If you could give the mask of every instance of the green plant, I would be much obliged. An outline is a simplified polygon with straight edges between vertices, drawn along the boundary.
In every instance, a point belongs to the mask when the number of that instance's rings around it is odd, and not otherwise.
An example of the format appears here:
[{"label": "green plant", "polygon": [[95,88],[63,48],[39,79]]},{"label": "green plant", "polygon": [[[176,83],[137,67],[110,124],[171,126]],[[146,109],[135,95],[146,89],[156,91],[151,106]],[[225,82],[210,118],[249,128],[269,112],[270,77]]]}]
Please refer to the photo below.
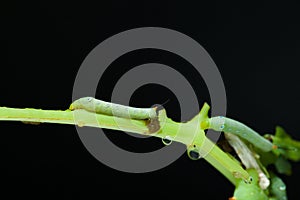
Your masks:
[{"label": "green plant", "polygon": [[[196,160],[202,157],[212,165],[226,177],[236,188],[233,196],[229,199],[243,200],[260,199],[280,200],[287,199],[286,192],[286,187],[284,183],[278,176],[278,174],[291,175],[291,167],[289,160],[296,161],[300,161],[300,142],[294,140],[280,127],[276,127],[276,133],[262,136],[247,126],[235,120],[220,116],[208,118],[209,105],[205,103],[198,115],[187,122],[178,123],[167,117],[166,111],[155,108],[144,109],[136,108],[104,102],[90,97],[85,97],[72,103],[69,109],[65,110],[46,110],[27,108],[22,109],[18,108],[14,108],[0,107],[0,120],[13,121],[21,121],[27,123],[47,123],[74,124],[80,126],[87,126],[127,131],[139,134],[156,136],[163,139],[166,144],[170,141],[174,141],[182,143],[186,145],[188,155],[191,159]],[[224,132],[226,139],[235,151],[239,158],[239,160],[233,157],[230,153],[223,150],[205,136],[205,130],[210,129]],[[274,165],[276,170],[272,172],[269,168],[270,165]]]}]

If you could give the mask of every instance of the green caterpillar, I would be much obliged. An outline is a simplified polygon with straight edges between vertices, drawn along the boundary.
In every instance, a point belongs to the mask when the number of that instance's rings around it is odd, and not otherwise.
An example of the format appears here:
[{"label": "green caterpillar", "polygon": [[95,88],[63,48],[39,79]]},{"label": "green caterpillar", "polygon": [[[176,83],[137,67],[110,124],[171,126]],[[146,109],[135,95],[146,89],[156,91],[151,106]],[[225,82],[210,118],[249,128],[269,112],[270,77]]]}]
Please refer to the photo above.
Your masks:
[{"label": "green caterpillar", "polygon": [[205,128],[210,128],[217,131],[221,131],[233,134],[238,136],[251,143],[256,147],[265,152],[266,152],[270,151],[277,147],[268,140],[261,136],[256,132],[247,126],[237,121],[221,116],[217,116],[219,117],[213,117],[204,122],[203,122],[201,126]]},{"label": "green caterpillar", "polygon": [[69,109],[71,110],[82,109],[100,114],[102,114],[119,117],[123,118],[142,119],[153,119],[157,118],[157,107],[151,108],[139,108],[131,107],[113,103],[107,102],[93,98],[94,97],[84,97],[77,100],[76,100],[70,105]]}]

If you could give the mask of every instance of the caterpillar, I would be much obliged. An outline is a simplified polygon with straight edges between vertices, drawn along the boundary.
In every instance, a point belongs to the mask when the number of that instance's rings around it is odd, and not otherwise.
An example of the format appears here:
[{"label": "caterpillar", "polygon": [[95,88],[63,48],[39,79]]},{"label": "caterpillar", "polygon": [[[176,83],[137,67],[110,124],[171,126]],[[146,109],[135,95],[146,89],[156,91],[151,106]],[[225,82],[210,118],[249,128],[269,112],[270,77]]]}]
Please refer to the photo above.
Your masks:
[{"label": "caterpillar", "polygon": [[261,150],[265,152],[268,152],[277,147],[274,145],[268,140],[261,136],[256,132],[252,129],[245,125],[237,121],[221,116],[217,116],[219,117],[212,117],[204,122],[203,121],[201,126],[205,128],[209,128],[214,130],[217,131],[221,131],[233,134],[238,136],[251,143],[256,147]]},{"label": "caterpillar", "polygon": [[76,100],[70,105],[69,110],[83,109],[87,111],[92,112],[99,114],[102,114],[123,118],[142,120],[145,120],[147,126],[149,131],[149,133],[154,133],[160,130],[160,124],[158,118],[157,107],[149,108],[139,108],[133,107],[107,102],[93,98],[94,97],[84,97]]},{"label": "caterpillar", "polygon": [[124,118],[139,119],[152,119],[157,118],[157,107],[151,108],[141,108],[131,107],[113,103],[107,102],[93,98],[94,97],[84,97],[74,101],[70,106],[69,109],[70,110],[82,109],[99,114],[103,114],[113,116]]}]

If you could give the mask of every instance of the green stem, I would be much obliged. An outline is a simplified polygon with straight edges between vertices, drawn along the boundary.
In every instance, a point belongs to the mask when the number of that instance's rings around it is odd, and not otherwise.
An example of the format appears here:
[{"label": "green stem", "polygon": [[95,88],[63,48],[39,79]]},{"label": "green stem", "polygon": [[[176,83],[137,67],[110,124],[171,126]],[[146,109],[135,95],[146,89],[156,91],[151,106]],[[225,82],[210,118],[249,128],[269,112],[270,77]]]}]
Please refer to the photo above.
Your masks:
[{"label": "green stem", "polygon": [[[48,123],[65,124],[75,125],[82,126],[86,126],[111,129],[118,130],[130,131],[136,133],[143,133],[147,132],[147,128],[145,125],[145,121],[141,120],[136,120],[121,118],[105,115],[92,113],[84,110],[76,110],[72,111],[68,110],[63,111],[61,110],[45,110],[28,108],[22,109],[16,108],[0,107],[0,121],[11,121],[34,122]],[[125,124],[122,127],[118,125],[118,123]]]},{"label": "green stem", "polygon": [[207,138],[205,136],[204,130],[200,128],[201,121],[207,119],[207,113],[210,107],[205,103],[200,113],[187,123],[181,123],[175,122],[167,117],[165,110],[161,110],[159,113],[159,122],[161,129],[157,132],[151,134],[147,126],[147,120],[139,120],[123,118],[107,115],[93,113],[82,109],[72,111],[70,110],[47,110],[27,108],[22,109],[16,108],[0,107],[0,121],[12,121],[35,122],[47,123],[70,124],[81,126],[86,126],[125,131],[141,134],[154,135],[152,136],[163,138],[167,136],[171,137],[173,141],[179,142],[184,144],[188,147],[197,146],[201,152],[200,154],[211,164],[226,177],[229,181],[235,185],[237,181],[237,175],[238,173],[238,178],[249,179],[249,174],[234,160],[230,157],[217,146]]}]

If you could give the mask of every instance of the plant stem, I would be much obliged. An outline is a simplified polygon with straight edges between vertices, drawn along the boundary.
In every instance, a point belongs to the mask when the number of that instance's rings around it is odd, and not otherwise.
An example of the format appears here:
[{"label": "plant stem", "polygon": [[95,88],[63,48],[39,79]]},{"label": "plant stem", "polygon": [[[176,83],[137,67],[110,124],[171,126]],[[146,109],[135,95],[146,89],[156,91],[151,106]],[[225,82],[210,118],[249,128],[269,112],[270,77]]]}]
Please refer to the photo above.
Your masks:
[{"label": "plant stem", "polygon": [[207,119],[207,114],[209,107],[206,103],[198,115],[196,115],[190,122],[182,123],[175,122],[167,117],[165,110],[161,110],[159,113],[160,130],[158,132],[151,134],[147,126],[147,120],[139,120],[123,118],[108,115],[98,114],[81,109],[72,111],[70,110],[47,110],[28,108],[21,109],[17,108],[0,107],[0,121],[11,121],[34,122],[46,123],[71,124],[80,126],[86,126],[109,129],[126,131],[139,134],[154,135],[152,136],[163,138],[167,136],[171,137],[174,141],[182,143],[188,147],[196,144],[200,147],[201,155],[211,164],[226,177],[229,181],[235,185],[237,181],[236,172],[241,176],[238,178],[248,179],[249,175],[242,167],[205,136],[204,130],[200,126],[202,120]]},{"label": "plant stem", "polygon": [[[147,132],[147,128],[145,125],[145,121],[141,120],[136,120],[121,118],[105,115],[92,113],[81,109],[72,111],[68,110],[63,111],[61,110],[47,110],[27,108],[23,109],[16,108],[0,107],[0,121],[11,121],[34,122],[49,123],[64,124],[68,124],[82,126],[88,126],[92,127],[105,128],[117,130],[121,130],[130,131],[136,133],[142,133]],[[122,122],[120,123],[128,125],[125,127],[120,127],[117,122]]]}]

